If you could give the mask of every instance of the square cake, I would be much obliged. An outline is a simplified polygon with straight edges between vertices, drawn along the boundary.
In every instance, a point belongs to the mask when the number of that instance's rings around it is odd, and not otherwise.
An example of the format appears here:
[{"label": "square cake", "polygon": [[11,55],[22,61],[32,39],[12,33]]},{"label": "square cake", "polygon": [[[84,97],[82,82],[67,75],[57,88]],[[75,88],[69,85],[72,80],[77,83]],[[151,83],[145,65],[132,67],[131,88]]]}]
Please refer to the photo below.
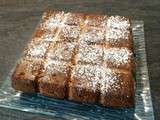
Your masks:
[{"label": "square cake", "polygon": [[48,10],[43,15],[40,23],[24,51],[20,60],[17,64],[12,76],[12,86],[17,90],[25,92],[38,92],[44,95],[60,99],[66,99],[83,103],[97,103],[104,106],[121,107],[134,107],[135,87],[135,82],[134,78],[135,64],[133,49],[132,28],[131,23],[129,18],[121,16],[114,16],[90,14],[78,13]]},{"label": "square cake", "polygon": [[52,96],[56,98],[61,98],[61,99],[66,97],[67,95],[67,85],[69,80],[70,70],[70,63],[62,61],[57,61],[50,59],[48,59],[44,64],[45,69],[44,72],[39,76],[41,76],[38,81],[39,85],[40,94],[41,93],[47,95],[52,97]]}]

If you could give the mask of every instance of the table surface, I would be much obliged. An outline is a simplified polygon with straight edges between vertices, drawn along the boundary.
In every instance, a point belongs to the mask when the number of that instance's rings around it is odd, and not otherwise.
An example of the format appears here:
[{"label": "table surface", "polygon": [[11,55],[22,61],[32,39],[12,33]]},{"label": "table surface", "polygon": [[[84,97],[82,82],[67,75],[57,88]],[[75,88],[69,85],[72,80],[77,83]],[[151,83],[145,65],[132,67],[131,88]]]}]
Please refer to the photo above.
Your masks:
[{"label": "table surface", "polygon": [[[151,88],[152,99],[153,103],[155,118],[160,120],[160,93],[159,95],[160,89],[160,82],[158,82],[160,76],[157,71],[160,71],[160,40],[159,42],[160,34],[160,1],[158,0],[125,0],[121,1],[109,0],[56,0],[52,1],[44,0],[0,0],[0,82],[5,80],[10,71],[13,67],[17,59],[22,52],[26,44],[29,40],[45,9],[52,8],[52,9],[70,11],[84,12],[104,14],[119,15],[129,16],[133,19],[139,20],[143,20],[145,25],[145,37],[147,49],[147,59],[148,63],[149,73]],[[31,120],[35,119],[42,120],[53,120],[53,118],[44,115],[32,114],[24,112],[10,110],[5,108],[0,108],[0,120]]]}]

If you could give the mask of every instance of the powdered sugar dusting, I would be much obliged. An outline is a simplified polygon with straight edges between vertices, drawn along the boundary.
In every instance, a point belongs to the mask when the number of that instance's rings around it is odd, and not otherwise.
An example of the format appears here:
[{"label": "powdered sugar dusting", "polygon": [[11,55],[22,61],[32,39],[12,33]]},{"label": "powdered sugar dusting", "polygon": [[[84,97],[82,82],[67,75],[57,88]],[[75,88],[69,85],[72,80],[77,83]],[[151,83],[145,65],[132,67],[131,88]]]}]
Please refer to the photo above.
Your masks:
[{"label": "powdered sugar dusting", "polygon": [[102,56],[103,52],[102,48],[94,46],[84,45],[79,47],[79,52],[77,56],[77,61],[79,62],[86,63],[101,64],[102,62]]},{"label": "powdered sugar dusting", "polygon": [[85,34],[80,35],[80,43],[83,44],[89,44],[87,45],[94,44],[100,44],[104,42],[104,31],[102,30],[98,30],[94,28],[91,28],[87,30],[83,33]]},{"label": "powdered sugar dusting", "polygon": [[129,61],[131,58],[132,53],[126,48],[108,48],[110,49],[105,49],[104,52],[104,60],[107,61],[111,62],[116,65],[118,66],[122,64],[126,64],[130,62]]},{"label": "powdered sugar dusting", "polygon": [[123,31],[118,29],[110,29],[106,32],[105,37],[107,38],[104,40],[110,43],[114,43],[115,44],[122,41],[127,41],[129,37],[129,31],[127,30]]},{"label": "powdered sugar dusting", "polygon": [[110,28],[118,29],[122,30],[126,30],[131,26],[129,20],[124,17],[118,16],[113,16],[109,17],[109,18],[107,22],[107,27]]},{"label": "powdered sugar dusting", "polygon": [[114,43],[114,44],[123,40],[124,42],[124,40],[128,40],[129,38],[130,31],[129,30],[130,25],[131,27],[129,20],[124,17],[118,16],[113,16],[109,17],[109,18],[107,22],[107,26],[105,27],[107,27],[105,36],[106,38],[105,40],[108,42],[113,43]]},{"label": "powdered sugar dusting", "polygon": [[76,65],[73,71],[73,76],[78,80],[78,84],[76,86],[80,88],[80,89],[83,88],[91,89],[95,91],[99,88],[97,88],[98,86],[98,84],[100,80],[100,75],[99,71],[100,73],[99,69],[95,69],[99,67],[87,65],[83,66],[85,65]]},{"label": "powdered sugar dusting", "polygon": [[119,78],[119,76],[110,69],[108,68],[104,68],[103,66],[97,65],[92,66],[90,65],[76,65],[73,71],[73,76],[79,80],[77,86],[78,87],[81,89],[81,88],[85,88],[86,87],[88,89],[92,89],[90,90],[96,91],[98,88],[99,85],[101,87],[100,90],[102,94],[106,93],[107,91],[113,87],[114,89],[113,85]]},{"label": "powdered sugar dusting", "polygon": [[65,43],[59,43],[55,44],[52,48],[51,47],[47,54],[47,57],[50,58],[54,59],[59,60],[71,61],[72,56],[74,52],[74,48],[76,47],[76,43],[71,43],[67,42]]},{"label": "powdered sugar dusting", "polygon": [[47,73],[51,74],[59,72],[66,74],[68,74],[69,68],[69,63],[62,61],[58,61],[51,59],[47,59],[45,63],[44,62],[44,67],[47,72]]},{"label": "powdered sugar dusting", "polygon": [[78,26],[74,26],[64,25],[61,30],[60,35],[64,37],[71,38],[77,38],[79,36],[80,32],[80,27]]},{"label": "powdered sugar dusting", "polygon": [[40,57],[40,58],[44,57],[46,51],[49,45],[49,43],[45,42],[39,42],[41,43],[33,44],[35,43],[30,43],[28,47],[24,52],[24,53],[26,56],[27,57],[38,57],[36,58]]},{"label": "powdered sugar dusting", "polygon": [[64,12],[60,12],[55,14],[54,14],[49,17],[49,19],[48,19],[43,23],[41,25],[43,28],[51,30],[54,29],[59,26],[63,25],[62,21],[64,20]]},{"label": "powdered sugar dusting", "polygon": [[101,68],[103,72],[102,73],[102,78],[100,82],[100,92],[101,94],[105,94],[106,93],[110,91],[108,90],[113,90],[114,88],[114,90],[119,87],[119,86],[120,85],[115,83],[119,80],[119,75],[112,71],[111,69],[102,67],[103,68]]}]

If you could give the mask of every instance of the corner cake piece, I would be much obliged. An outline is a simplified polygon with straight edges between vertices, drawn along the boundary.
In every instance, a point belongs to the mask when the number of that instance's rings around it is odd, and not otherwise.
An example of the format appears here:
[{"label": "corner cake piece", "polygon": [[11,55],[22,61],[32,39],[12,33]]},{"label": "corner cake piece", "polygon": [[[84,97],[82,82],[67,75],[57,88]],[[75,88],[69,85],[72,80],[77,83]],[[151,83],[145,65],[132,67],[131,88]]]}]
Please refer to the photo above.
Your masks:
[{"label": "corner cake piece", "polygon": [[23,57],[17,65],[12,77],[12,84],[13,88],[26,92],[39,92],[45,95],[62,99],[66,98],[73,101],[89,103],[99,103],[104,106],[123,107],[130,107],[134,106],[135,83],[134,78],[134,72],[135,66],[133,52],[133,43],[131,27],[131,23],[129,19],[125,17],[117,16],[98,15],[79,13],[68,13],[49,10],[43,14],[41,22],[32,37],[31,41],[28,45],[23,54]]},{"label": "corner cake piece", "polygon": [[99,102],[104,106],[121,107],[133,107],[134,105],[135,89],[135,85],[132,73],[130,72],[125,72],[122,70],[117,70],[119,71],[112,69],[108,69],[108,70],[104,76],[101,82],[100,89],[100,98]]},{"label": "corner cake piece", "polygon": [[20,90],[24,92],[37,92],[38,90],[37,78],[40,73],[42,72],[43,68],[43,61],[39,59],[28,59],[25,58],[21,59],[18,63],[14,72],[12,76],[12,84],[13,88],[17,89],[15,90]]},{"label": "corner cake piece", "polygon": [[67,94],[67,81],[69,80],[69,76],[70,68],[71,64],[67,62],[61,61],[49,60],[49,59],[45,62],[44,67],[45,65],[45,71],[41,74],[41,78],[38,80],[40,93],[44,94],[45,95],[57,98],[65,98]]},{"label": "corner cake piece", "polygon": [[49,30],[53,31],[54,30],[58,27],[62,25],[63,25],[63,23],[65,19],[64,12],[49,11],[45,13],[44,13],[42,17],[42,21],[40,25],[40,27],[42,27]]},{"label": "corner cake piece", "polygon": [[131,31],[131,24],[130,20],[124,17],[118,16],[111,16],[110,18],[109,16],[106,27],[106,32],[105,36],[106,46],[115,47],[126,47],[130,49],[133,49],[133,43]]},{"label": "corner cake piece", "polygon": [[107,21],[107,23],[106,27],[116,29],[126,30],[131,28],[131,24],[130,19],[122,16],[110,16]]}]

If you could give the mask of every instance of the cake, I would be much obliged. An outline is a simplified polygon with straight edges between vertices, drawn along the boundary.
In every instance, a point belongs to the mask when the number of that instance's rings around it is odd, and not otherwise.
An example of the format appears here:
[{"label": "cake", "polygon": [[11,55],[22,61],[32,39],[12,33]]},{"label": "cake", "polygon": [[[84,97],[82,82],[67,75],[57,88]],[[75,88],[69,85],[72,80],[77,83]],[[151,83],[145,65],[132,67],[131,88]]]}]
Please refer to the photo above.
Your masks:
[{"label": "cake", "polygon": [[71,75],[71,79],[69,83],[69,95],[68,99],[81,102],[94,103],[98,101],[99,92],[98,89],[98,82],[101,76],[99,76],[98,72],[95,70],[99,67],[96,66],[88,65],[77,64],[72,71]]},{"label": "cake", "polygon": [[100,104],[104,106],[121,107],[134,107],[135,87],[135,82],[134,77],[135,65],[133,49],[132,29],[130,19],[122,16],[114,16],[90,14],[65,12],[49,10],[44,13],[41,21],[37,28],[33,34],[31,40],[25,48],[21,58],[17,64],[12,76],[12,85],[14,89],[26,92],[38,92],[44,95],[60,99],[66,99],[83,103]]},{"label": "cake", "polygon": [[44,61],[32,58],[22,58],[17,64],[14,72],[12,76],[12,85],[15,89],[20,90],[26,92],[38,92],[39,88],[38,90],[38,85],[37,78],[40,73],[41,71],[42,73],[43,68],[43,64],[42,62]]},{"label": "cake", "polygon": [[40,79],[38,80],[40,93],[53,97],[57,98],[61,98],[61,99],[66,97],[67,95],[67,86],[68,86],[67,84],[69,80],[70,68],[70,63],[62,61],[48,60],[45,64],[44,62],[45,68],[45,70],[41,75]]}]

